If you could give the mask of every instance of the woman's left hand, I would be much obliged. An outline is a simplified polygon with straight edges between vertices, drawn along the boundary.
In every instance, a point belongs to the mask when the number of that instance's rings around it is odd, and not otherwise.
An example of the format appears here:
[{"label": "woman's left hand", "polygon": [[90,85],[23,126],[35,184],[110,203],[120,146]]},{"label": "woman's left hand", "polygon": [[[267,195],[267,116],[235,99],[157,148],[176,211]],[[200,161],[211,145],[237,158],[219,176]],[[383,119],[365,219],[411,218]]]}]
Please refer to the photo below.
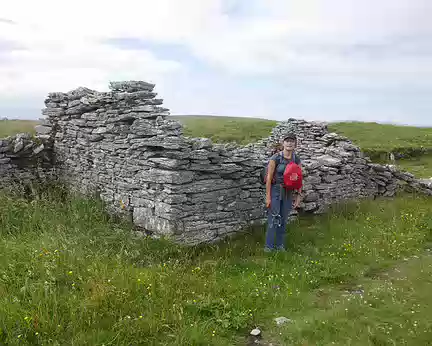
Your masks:
[{"label": "woman's left hand", "polygon": [[300,206],[301,199],[300,195],[297,195],[295,199],[293,204],[293,208],[296,209]]}]

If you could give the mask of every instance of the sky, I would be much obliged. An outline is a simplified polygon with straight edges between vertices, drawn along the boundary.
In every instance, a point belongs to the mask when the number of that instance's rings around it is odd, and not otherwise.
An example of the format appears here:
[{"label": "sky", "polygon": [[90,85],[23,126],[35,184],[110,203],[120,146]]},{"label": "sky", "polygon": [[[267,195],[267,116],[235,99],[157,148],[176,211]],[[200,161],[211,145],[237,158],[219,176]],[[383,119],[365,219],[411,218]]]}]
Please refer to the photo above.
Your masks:
[{"label": "sky", "polygon": [[39,119],[48,92],[59,91],[67,92],[81,86],[103,91],[108,90],[109,81],[128,80],[142,80],[156,84],[155,90],[173,114],[200,114],[264,118],[278,120],[293,118],[324,121],[370,121],[432,127],[432,0],[145,0],[76,0],[72,1],[50,0],[16,0],[3,2],[0,13],[0,117]]}]

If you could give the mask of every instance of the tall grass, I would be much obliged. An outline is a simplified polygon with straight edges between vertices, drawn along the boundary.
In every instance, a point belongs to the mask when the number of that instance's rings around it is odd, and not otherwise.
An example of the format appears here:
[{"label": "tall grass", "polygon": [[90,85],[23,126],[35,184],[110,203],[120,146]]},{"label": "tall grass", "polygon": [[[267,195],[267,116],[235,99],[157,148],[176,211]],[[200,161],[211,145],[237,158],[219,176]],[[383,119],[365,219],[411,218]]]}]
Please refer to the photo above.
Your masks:
[{"label": "tall grass", "polygon": [[[353,287],[366,276],[388,267],[413,254],[421,255],[432,239],[432,200],[407,194],[394,200],[385,199],[341,206],[325,216],[303,219],[291,225],[287,240],[288,252],[268,255],[263,252],[263,229],[214,245],[187,248],[161,240],[133,237],[130,224],[112,220],[104,212],[101,203],[91,200],[49,193],[38,199],[24,199],[2,194],[0,200],[0,344],[17,345],[238,345],[245,344],[245,336],[251,328],[258,326],[263,329],[266,339],[281,344],[316,344],[363,345],[379,339],[382,345],[391,345],[396,335],[386,333],[391,328],[416,321],[423,327],[409,331],[398,327],[397,344],[421,345],[430,334],[432,319],[425,308],[429,295],[419,296],[421,307],[414,307],[416,314],[400,313],[406,304],[383,291],[377,297],[384,301],[373,301],[374,308],[370,309],[360,302],[336,302],[342,288]],[[272,318],[286,316],[294,321],[282,327],[276,326]],[[421,267],[414,267],[412,276],[423,276]],[[346,303],[350,306],[349,313],[345,313]],[[327,299],[321,298],[326,291]]]}]

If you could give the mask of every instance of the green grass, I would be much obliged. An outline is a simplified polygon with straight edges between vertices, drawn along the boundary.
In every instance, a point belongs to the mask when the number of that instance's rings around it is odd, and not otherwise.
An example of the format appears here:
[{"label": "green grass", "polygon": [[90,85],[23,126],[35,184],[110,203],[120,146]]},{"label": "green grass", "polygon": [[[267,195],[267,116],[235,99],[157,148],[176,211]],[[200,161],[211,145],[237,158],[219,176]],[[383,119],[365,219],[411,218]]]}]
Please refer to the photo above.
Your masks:
[{"label": "green grass", "polygon": [[428,178],[432,177],[432,128],[424,128],[405,126],[398,126],[383,124],[355,122],[349,123],[333,123],[329,125],[329,130],[344,135],[349,138],[363,150],[372,160],[385,163],[389,161],[389,153],[393,152],[396,156],[401,155],[402,157],[396,160],[396,164],[402,169],[406,170],[416,175],[417,177]]},{"label": "green grass", "polygon": [[333,123],[329,125],[329,130],[335,132],[345,135],[358,145],[365,151],[372,156],[378,157],[391,152],[404,154],[406,156],[413,156],[422,154],[422,147],[432,152],[432,128],[423,128],[407,126],[399,126],[383,124],[360,122],[343,122],[341,123]]},{"label": "green grass", "polygon": [[0,120],[0,139],[5,137],[24,132],[35,133],[34,128],[37,124],[37,121],[27,120]]},{"label": "green grass", "polygon": [[423,178],[432,178],[432,154],[427,154],[419,157],[415,157],[397,161],[397,165],[401,168],[415,174],[416,177]]},{"label": "green grass", "polygon": [[277,123],[271,120],[252,118],[226,117],[210,116],[180,116],[178,117],[173,117],[181,122],[185,126],[184,135],[192,137],[203,137],[210,138],[215,142],[221,143],[234,142],[242,144],[247,144],[268,137]]},{"label": "green grass", "polygon": [[[309,310],[303,312],[303,319],[297,326],[287,326],[286,331],[287,335],[283,340],[289,344],[298,345],[300,340],[308,344],[312,339],[314,345],[428,345],[432,343],[430,308],[432,281],[432,255],[428,254],[414,257],[400,264],[379,276],[372,278],[364,278],[358,281],[356,287],[352,287],[343,293],[332,288],[324,288],[317,294],[310,294],[304,299],[309,302]],[[344,331],[335,337],[334,331]]]},{"label": "green grass", "polygon": [[[432,318],[427,308],[431,298],[431,259],[423,255],[432,241],[432,202],[430,198],[408,195],[335,207],[332,213],[320,217],[304,218],[290,226],[287,243],[288,252],[271,255],[263,253],[263,229],[210,246],[186,248],[160,240],[132,238],[129,224],[116,222],[106,216],[101,205],[95,201],[62,196],[47,189],[38,199],[28,200],[2,193],[0,200],[0,345],[245,345],[246,336],[251,329],[257,326],[263,330],[265,340],[281,345],[424,345],[432,340]],[[343,289],[362,284],[366,294],[363,299],[343,296]],[[402,269],[397,275],[406,275],[406,280],[386,279],[382,273],[394,266]],[[403,259],[413,255],[424,258],[423,265],[411,265]],[[276,326],[273,319],[284,315],[294,321],[284,326]]]}]

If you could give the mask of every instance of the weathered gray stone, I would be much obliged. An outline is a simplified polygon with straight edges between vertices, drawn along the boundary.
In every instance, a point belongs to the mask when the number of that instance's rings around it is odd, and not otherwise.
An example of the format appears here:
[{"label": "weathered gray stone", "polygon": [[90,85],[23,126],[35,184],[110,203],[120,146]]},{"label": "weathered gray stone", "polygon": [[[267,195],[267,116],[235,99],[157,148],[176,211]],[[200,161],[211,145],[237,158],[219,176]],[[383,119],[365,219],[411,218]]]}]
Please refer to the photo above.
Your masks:
[{"label": "weathered gray stone", "polygon": [[23,149],[24,148],[24,144],[22,140],[20,139],[21,140],[17,140],[14,146],[13,152],[16,153],[17,153]]},{"label": "weathered gray stone", "polygon": [[343,161],[339,159],[328,155],[325,155],[317,157],[317,161],[318,161],[325,165],[332,167],[337,167],[341,166],[342,162]]},{"label": "weathered gray stone", "polygon": [[261,333],[260,329],[256,328],[254,329],[250,332],[250,336],[251,335],[255,337],[259,337],[257,336],[261,335]]},{"label": "weathered gray stone", "polygon": [[136,107],[132,108],[132,111],[135,112],[154,112],[155,108],[153,105],[143,105]]},{"label": "weathered gray stone", "polygon": [[211,172],[216,171],[218,170],[218,166],[213,164],[208,160],[203,160],[197,161],[199,160],[193,160],[190,164],[188,168],[192,171]]},{"label": "weathered gray stone", "polygon": [[279,318],[275,318],[275,321],[277,325],[282,325],[287,323],[292,322],[292,320],[285,317],[277,317]]},{"label": "weathered gray stone", "polygon": [[208,160],[210,155],[210,153],[208,150],[202,149],[198,149],[190,152],[189,157],[190,159],[195,160]]},{"label": "weathered gray stone", "polygon": [[140,207],[142,208],[133,208],[133,222],[137,225],[148,231],[167,236],[168,235],[172,235],[176,232],[174,225],[171,221],[155,216],[152,209],[148,208]]},{"label": "weathered gray stone", "polygon": [[179,185],[188,183],[192,182],[194,177],[194,173],[189,171],[171,171],[153,168],[151,168],[148,170],[139,172],[136,176],[137,179],[144,182],[153,182],[163,184],[174,184]]},{"label": "weathered gray stone", "polygon": [[305,194],[304,201],[307,202],[314,202],[318,200],[319,198],[319,194],[315,192],[311,191],[309,191]]},{"label": "weathered gray stone", "polygon": [[51,127],[39,125],[35,126],[35,131],[39,134],[49,134],[51,131]]},{"label": "weathered gray stone", "polygon": [[310,176],[308,175],[304,180],[305,183],[308,183],[314,185],[322,182],[322,178],[319,176]]},{"label": "weathered gray stone", "polygon": [[107,127],[100,127],[93,129],[91,133],[94,134],[104,134],[108,132],[108,131]]},{"label": "weathered gray stone", "polygon": [[314,160],[309,160],[305,159],[307,160],[302,160],[302,166],[306,168],[306,169],[311,171],[316,169],[323,165],[322,164],[322,163],[318,161]]},{"label": "weathered gray stone", "polygon": [[424,185],[424,187],[428,187],[431,188],[432,186],[432,178],[428,178],[430,179],[420,179],[419,181],[420,185]]},{"label": "weathered gray stone", "polygon": [[141,81],[126,81],[122,82],[110,82],[109,86],[112,91],[117,92],[131,92],[146,91],[150,92],[154,89],[155,85],[153,84]]},{"label": "weathered gray stone", "polygon": [[189,161],[185,160],[180,160],[167,158],[159,157],[153,157],[148,159],[148,161],[153,162],[158,166],[162,168],[170,168],[170,169],[183,167],[189,163]]},{"label": "weathered gray stone", "polygon": [[33,154],[36,155],[43,151],[45,148],[44,144],[42,144],[33,149]]},{"label": "weathered gray stone", "polygon": [[313,211],[317,210],[318,206],[316,202],[307,202],[309,203],[304,203],[303,207],[302,207],[304,211],[309,212],[309,211]]},{"label": "weathered gray stone", "polygon": [[10,162],[11,160],[11,158],[9,157],[3,157],[5,158],[0,158],[0,164],[6,164]]},{"label": "weathered gray stone", "polygon": [[342,179],[345,177],[342,175],[330,175],[332,174],[325,176],[323,179],[324,182],[329,183],[331,183]]},{"label": "weathered gray stone", "polygon": [[211,148],[213,144],[211,140],[212,139],[204,138],[198,138],[200,139],[195,139],[195,140],[192,145],[192,149],[197,150],[202,149],[206,149]]}]

